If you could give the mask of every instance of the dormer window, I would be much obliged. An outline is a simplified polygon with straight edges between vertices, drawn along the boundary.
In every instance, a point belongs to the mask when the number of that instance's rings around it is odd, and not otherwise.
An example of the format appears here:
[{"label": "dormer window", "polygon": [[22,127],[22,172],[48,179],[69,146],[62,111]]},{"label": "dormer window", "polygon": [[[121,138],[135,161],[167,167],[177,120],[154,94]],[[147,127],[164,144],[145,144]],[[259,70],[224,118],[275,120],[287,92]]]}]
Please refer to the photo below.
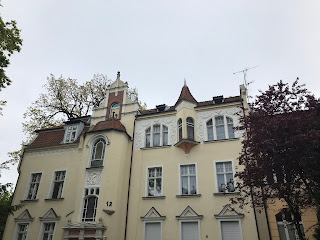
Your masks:
[{"label": "dormer window", "polygon": [[110,114],[110,118],[114,118],[117,119],[119,118],[120,108],[120,103],[114,103],[111,105]]},{"label": "dormer window", "polygon": [[65,142],[67,143],[71,143],[75,141],[76,139],[76,138],[78,127],[77,125],[70,125],[72,126],[67,126],[66,133]]},{"label": "dormer window", "polygon": [[210,141],[216,140],[231,139],[235,138],[233,120],[231,117],[223,116],[217,116],[212,119],[209,119],[206,124],[207,132],[207,140]]},{"label": "dormer window", "polygon": [[189,117],[186,119],[187,125],[187,139],[190,140],[194,140],[194,122],[193,118]]},{"label": "dormer window", "polygon": [[150,127],[145,130],[145,147],[150,147],[167,146],[168,144],[168,127],[164,125],[157,124]]}]

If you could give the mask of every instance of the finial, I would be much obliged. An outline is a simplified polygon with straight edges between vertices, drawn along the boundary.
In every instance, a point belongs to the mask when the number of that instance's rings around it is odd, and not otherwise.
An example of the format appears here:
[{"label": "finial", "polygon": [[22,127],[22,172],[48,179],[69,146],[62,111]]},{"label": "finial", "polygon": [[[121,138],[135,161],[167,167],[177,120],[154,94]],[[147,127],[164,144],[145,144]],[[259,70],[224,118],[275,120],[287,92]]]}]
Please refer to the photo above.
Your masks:
[{"label": "finial", "polygon": [[187,86],[185,77],[184,80],[184,86]]},{"label": "finial", "polygon": [[120,71],[118,71],[117,74],[117,78],[120,79]]}]

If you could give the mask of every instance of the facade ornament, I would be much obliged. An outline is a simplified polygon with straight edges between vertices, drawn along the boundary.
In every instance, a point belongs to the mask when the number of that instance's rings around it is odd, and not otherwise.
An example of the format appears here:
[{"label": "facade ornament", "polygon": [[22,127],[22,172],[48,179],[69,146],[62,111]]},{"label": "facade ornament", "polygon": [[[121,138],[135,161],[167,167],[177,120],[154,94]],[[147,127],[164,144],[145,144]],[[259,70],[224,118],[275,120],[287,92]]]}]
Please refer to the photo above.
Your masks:
[{"label": "facade ornament", "polygon": [[86,184],[88,186],[96,185],[100,185],[101,181],[101,170],[97,170],[93,171],[87,171]]}]

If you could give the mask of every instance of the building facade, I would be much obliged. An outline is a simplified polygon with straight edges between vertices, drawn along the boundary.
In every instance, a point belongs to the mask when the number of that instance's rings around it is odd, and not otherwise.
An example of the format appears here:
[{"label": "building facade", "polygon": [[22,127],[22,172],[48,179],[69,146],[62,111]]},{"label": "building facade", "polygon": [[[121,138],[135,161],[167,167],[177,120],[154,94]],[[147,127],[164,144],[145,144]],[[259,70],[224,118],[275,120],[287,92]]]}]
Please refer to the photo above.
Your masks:
[{"label": "building facade", "polygon": [[8,218],[4,236],[4,240],[85,240],[119,239],[132,240],[198,240],[202,239],[227,240],[245,240],[270,239],[266,215],[259,214],[250,208],[240,209],[230,205],[230,198],[237,195],[235,185],[237,180],[234,176],[236,169],[241,169],[237,159],[241,149],[242,133],[234,129],[239,123],[239,116],[247,105],[245,88],[241,85],[239,96],[224,98],[219,95],[208,101],[199,102],[193,97],[188,87],[184,85],[175,106],[159,105],[154,109],[139,111],[138,101],[128,92],[128,84],[121,81],[119,72],[117,78],[108,89],[106,98],[102,104],[94,110],[92,115],[70,120],[61,126],[37,131],[38,135],[25,149],[19,168],[19,175],[12,204],[24,204],[24,207]]}]

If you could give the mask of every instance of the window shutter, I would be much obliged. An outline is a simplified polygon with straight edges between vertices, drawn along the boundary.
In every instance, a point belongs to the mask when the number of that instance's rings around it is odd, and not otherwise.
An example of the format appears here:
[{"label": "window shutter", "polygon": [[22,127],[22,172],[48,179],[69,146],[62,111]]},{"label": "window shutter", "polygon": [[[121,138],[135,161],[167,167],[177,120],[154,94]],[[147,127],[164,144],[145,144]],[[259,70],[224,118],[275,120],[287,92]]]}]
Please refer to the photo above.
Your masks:
[{"label": "window shutter", "polygon": [[240,232],[240,228],[239,223],[238,221],[224,221],[226,222],[221,222],[221,228],[222,236],[222,240],[241,240]]},{"label": "window shutter", "polygon": [[145,226],[145,240],[161,240],[161,227],[160,223],[146,223]]},{"label": "window shutter", "polygon": [[183,222],[181,223],[182,227],[181,226],[182,230],[182,240],[197,240],[199,239],[199,235],[198,222]]}]

